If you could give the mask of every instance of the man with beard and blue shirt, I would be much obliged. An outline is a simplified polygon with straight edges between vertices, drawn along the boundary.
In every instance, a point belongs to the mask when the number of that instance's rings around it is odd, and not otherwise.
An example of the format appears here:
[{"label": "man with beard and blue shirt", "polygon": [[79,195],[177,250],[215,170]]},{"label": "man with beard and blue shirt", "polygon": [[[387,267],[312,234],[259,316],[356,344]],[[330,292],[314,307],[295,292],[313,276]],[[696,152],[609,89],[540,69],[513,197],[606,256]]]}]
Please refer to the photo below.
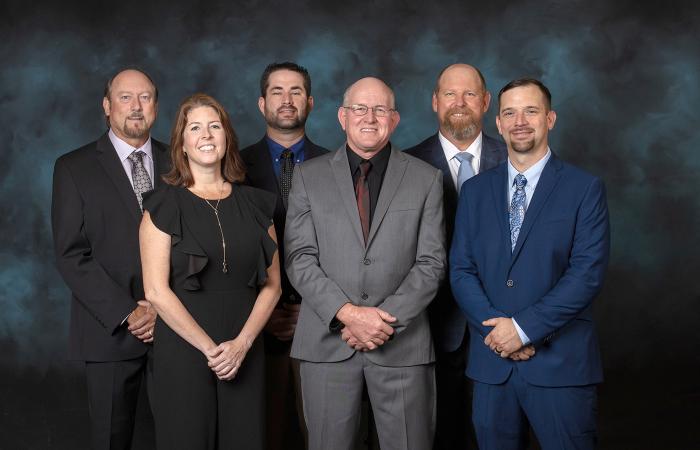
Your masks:
[{"label": "man with beard and blue shirt", "polygon": [[[311,93],[311,80],[307,69],[292,62],[268,64],[261,77],[258,106],[267,124],[266,134],[260,141],[242,150],[241,155],[247,167],[247,183],[278,195],[274,218],[280,255],[284,254],[283,240],[288,197],[294,166],[329,151],[314,144],[305,134],[305,123],[314,103]],[[267,405],[268,450],[304,449],[306,431],[301,406],[298,362],[289,357],[291,344],[296,326],[302,296],[290,285],[285,268],[281,257],[282,296],[265,329]]]}]

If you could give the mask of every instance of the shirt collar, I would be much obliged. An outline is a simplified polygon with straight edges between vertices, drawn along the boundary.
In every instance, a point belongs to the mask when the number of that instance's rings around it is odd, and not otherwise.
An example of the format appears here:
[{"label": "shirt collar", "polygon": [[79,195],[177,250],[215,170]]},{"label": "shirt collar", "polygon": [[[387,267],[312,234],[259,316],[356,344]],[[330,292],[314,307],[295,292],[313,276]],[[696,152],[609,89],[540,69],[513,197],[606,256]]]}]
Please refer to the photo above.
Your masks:
[{"label": "shirt collar", "polygon": [[108,133],[109,138],[117,153],[122,163],[135,151],[142,151],[146,154],[149,159],[153,160],[152,153],[152,148],[150,135],[149,137],[144,144],[144,145],[139,148],[135,148],[121,139],[110,129]]},{"label": "shirt collar", "polygon": [[[535,188],[538,182],[544,168],[551,156],[551,151],[549,146],[545,155],[537,162],[530,167],[524,172],[522,173],[525,177],[527,181],[526,187]],[[509,157],[508,159],[508,185],[510,189],[513,185],[516,175],[521,173],[514,168]]]},{"label": "shirt collar", "polygon": [[[461,153],[460,149],[458,148],[451,142],[438,130],[438,137],[447,161],[451,161],[458,153]],[[473,159],[478,161],[480,157],[482,145],[482,132],[480,132],[476,138],[465,151],[473,155]]]},{"label": "shirt collar", "polygon": [[[372,163],[372,170],[376,173],[383,173],[387,167],[390,154],[391,143],[386,143],[388,144],[368,160]],[[346,150],[351,172],[353,175],[358,169],[360,164],[364,159],[362,158],[356,153],[346,144]]]},{"label": "shirt collar", "polygon": [[266,140],[268,144],[268,148],[273,161],[279,159],[281,155],[285,150],[289,149],[294,155],[295,160],[299,160],[304,148],[306,139],[305,136],[292,146],[288,148],[278,143],[266,135]]}]

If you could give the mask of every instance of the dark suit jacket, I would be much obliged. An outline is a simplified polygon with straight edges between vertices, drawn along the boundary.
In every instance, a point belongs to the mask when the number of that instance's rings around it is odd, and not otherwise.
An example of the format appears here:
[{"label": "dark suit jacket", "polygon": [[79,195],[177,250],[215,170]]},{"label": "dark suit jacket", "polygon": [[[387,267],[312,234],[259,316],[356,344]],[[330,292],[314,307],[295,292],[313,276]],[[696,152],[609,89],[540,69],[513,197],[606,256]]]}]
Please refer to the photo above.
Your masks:
[{"label": "dark suit jacket", "polygon": [[[561,161],[553,155],[545,167],[527,210],[515,248],[511,251],[508,205],[507,163],[465,182],[460,196],[450,257],[452,289],[456,299],[467,316],[471,335],[467,373],[470,378],[484,383],[497,384],[505,381],[516,363],[520,375],[531,384],[541,386],[573,386],[602,382],[602,369],[597,338],[592,318],[591,303],[601,288],[609,257],[609,222],[604,186],[600,179]],[[501,358],[484,345],[483,338],[492,328],[482,326],[481,322],[492,317],[513,317],[538,350],[530,361],[516,362]]]},{"label": "dark suit jacket", "polygon": [[[450,287],[450,283],[446,280],[441,287],[435,299],[429,307],[429,313],[432,331],[436,346],[439,351],[448,352],[456,350],[462,342],[467,328],[466,319],[454,299]],[[437,133],[419,144],[405,151],[406,153],[416,157],[443,171],[444,214],[446,226],[447,249],[451,245],[458,195]],[[507,149],[505,144],[501,141],[482,134],[482,150],[480,162],[479,174],[494,167],[507,158]]]},{"label": "dark suit jacket", "polygon": [[[71,359],[90,361],[116,361],[130,359],[143,355],[148,347],[132,335],[121,322],[137,306],[136,301],[144,298],[138,236],[139,225],[142,217],[134,191],[108,135],[104,134],[99,140],[62,156],[56,161],[54,171],[52,209],[52,223],[57,267],[72,293],[69,351]],[[152,146],[156,188],[162,183],[160,175],[170,169],[167,145],[152,139]]]},{"label": "dark suit jacket", "polygon": [[[246,184],[274,193],[277,197],[277,201],[273,219],[277,236],[280,261],[282,292],[279,306],[285,302],[299,303],[301,297],[292,286],[289,281],[284,265],[284,236],[286,212],[283,204],[278,181],[273,168],[266,138],[265,135],[260,141],[243,149],[241,155],[247,167]],[[315,144],[305,137],[304,153],[305,161],[329,152],[328,150]],[[284,351],[288,350],[290,343],[281,341],[265,334],[266,351]]]}]

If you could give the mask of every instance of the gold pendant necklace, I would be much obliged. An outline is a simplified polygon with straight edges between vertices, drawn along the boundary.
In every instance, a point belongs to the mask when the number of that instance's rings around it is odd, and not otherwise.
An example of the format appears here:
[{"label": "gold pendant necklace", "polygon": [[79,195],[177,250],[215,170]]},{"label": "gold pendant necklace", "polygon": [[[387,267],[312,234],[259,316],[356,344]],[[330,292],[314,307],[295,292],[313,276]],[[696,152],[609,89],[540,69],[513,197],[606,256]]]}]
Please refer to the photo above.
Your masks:
[{"label": "gold pendant necklace", "polygon": [[224,186],[225,182],[224,181],[221,188],[220,195],[216,202],[216,206],[211,204],[208,199],[204,198],[203,199],[212,209],[214,212],[218,227],[220,231],[222,246],[223,255],[222,270],[223,273],[227,273],[228,269],[226,259],[226,244],[222,226],[220,221],[218,208],[222,197],[223,197]]}]

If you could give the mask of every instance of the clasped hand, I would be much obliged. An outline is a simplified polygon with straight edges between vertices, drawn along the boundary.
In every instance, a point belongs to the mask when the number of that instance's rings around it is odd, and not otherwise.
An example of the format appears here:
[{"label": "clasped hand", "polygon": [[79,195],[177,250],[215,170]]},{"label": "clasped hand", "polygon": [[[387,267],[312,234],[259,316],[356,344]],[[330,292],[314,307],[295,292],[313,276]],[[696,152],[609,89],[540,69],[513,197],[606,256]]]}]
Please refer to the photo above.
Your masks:
[{"label": "clasped hand", "polygon": [[136,305],[138,305],[127,318],[128,330],[137,338],[145,343],[149,343],[153,341],[153,331],[157,315],[155,308],[152,307],[151,303],[145,300],[139,300]]},{"label": "clasped hand", "polygon": [[515,361],[524,361],[530,359],[535,353],[535,349],[533,345],[524,346],[511,318],[501,317],[484,320],[481,325],[494,327],[484,339],[484,343],[493,351],[503,358],[509,358]]},{"label": "clasped hand", "polygon": [[248,342],[243,337],[239,336],[232,340],[226,341],[204,352],[208,361],[208,365],[220,380],[230,380],[235,378],[246,355],[253,342]]},{"label": "clasped hand", "polygon": [[278,339],[282,341],[288,341],[293,338],[297,323],[301,304],[293,304],[283,303],[281,308],[274,309],[265,327],[265,331],[271,334]]},{"label": "clasped hand", "polygon": [[345,325],[341,332],[341,338],[352,348],[359,351],[368,351],[376,349],[390,339],[394,332],[393,328],[390,324],[396,322],[397,318],[377,307],[367,307],[357,306],[347,303],[337,312],[336,317]]}]

